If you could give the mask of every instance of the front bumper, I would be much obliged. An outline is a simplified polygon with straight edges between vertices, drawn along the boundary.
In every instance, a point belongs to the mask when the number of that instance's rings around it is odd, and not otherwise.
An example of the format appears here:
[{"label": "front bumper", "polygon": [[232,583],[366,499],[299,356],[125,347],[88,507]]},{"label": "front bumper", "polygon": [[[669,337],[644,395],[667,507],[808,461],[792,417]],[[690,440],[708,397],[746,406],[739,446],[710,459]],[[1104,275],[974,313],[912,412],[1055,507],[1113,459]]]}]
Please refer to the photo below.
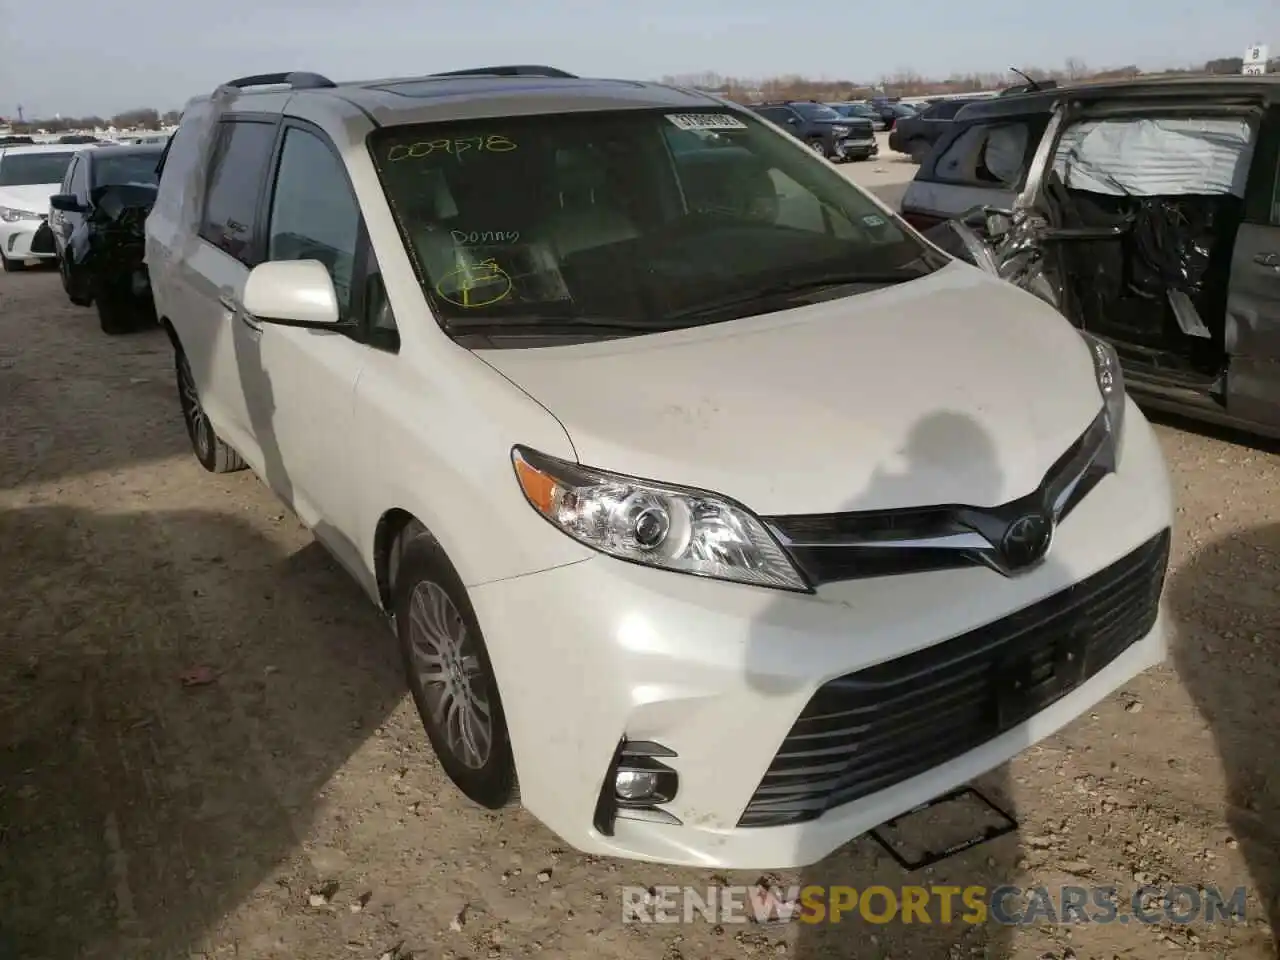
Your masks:
[{"label": "front bumper", "polygon": [[48,259],[56,256],[51,232],[45,220],[21,220],[12,222],[0,221],[0,251],[6,259],[22,261]]},{"label": "front bumper", "polygon": [[[705,580],[598,557],[552,570],[473,588],[471,595],[498,674],[524,805],[569,843],[586,852],[705,867],[777,869],[810,864],[871,828],[1005,762],[1031,744],[1053,733],[1165,655],[1165,618],[1074,690],[1005,732],[891,785],[833,808],[806,822],[748,827],[739,824],[785,742],[817,691],[831,680],[920,651],[1003,618],[1092,576],[1171,526],[1172,504],[1163,458],[1147,422],[1130,402],[1118,472],[1101,481],[1059,527],[1049,559],[1032,573],[1009,579],[981,567],[830,584],[811,597]],[[618,819],[610,836],[593,825],[602,785],[622,739],[658,743],[676,754],[661,761],[679,774],[679,790],[659,814],[667,821]]]},{"label": "front bumper", "polygon": [[841,159],[854,160],[866,159],[878,155],[879,151],[879,145],[874,136],[868,139],[844,139],[836,143],[836,156]]}]

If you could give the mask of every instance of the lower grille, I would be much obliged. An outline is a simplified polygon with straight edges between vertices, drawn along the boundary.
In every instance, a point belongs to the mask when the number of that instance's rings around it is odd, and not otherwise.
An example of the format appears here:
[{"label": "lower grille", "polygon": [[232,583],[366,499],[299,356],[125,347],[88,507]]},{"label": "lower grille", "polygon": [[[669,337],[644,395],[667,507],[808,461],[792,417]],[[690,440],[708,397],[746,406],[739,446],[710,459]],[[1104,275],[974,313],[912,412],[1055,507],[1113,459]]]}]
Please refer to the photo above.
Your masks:
[{"label": "lower grille", "polygon": [[828,682],[814,695],[791,730],[740,819],[740,827],[776,826],[813,820],[833,808],[897,784],[974,749],[1056,702],[1101,670],[1154,627],[1168,562],[1170,533],[1166,530],[1127,556],[1089,578],[1002,619],[942,643]]}]

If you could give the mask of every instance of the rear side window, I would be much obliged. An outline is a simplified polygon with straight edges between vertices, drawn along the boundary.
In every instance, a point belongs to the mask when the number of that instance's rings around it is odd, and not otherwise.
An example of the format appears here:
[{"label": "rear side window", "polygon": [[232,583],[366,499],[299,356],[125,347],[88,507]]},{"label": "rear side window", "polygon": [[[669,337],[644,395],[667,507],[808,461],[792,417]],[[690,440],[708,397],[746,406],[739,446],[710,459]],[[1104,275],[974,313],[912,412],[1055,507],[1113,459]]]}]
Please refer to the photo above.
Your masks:
[{"label": "rear side window", "polygon": [[[941,182],[1000,188],[1016,188],[1025,175],[1029,158],[1039,134],[1029,119],[1009,122],[975,124],[964,131],[939,155],[934,168],[934,179]],[[1039,124],[1039,132],[1043,131],[1043,124]]]},{"label": "rear side window", "polygon": [[210,168],[200,235],[215,246],[249,266],[256,262],[257,252],[254,248],[254,234],[260,193],[274,144],[276,129],[270,122],[224,121],[221,125]]}]

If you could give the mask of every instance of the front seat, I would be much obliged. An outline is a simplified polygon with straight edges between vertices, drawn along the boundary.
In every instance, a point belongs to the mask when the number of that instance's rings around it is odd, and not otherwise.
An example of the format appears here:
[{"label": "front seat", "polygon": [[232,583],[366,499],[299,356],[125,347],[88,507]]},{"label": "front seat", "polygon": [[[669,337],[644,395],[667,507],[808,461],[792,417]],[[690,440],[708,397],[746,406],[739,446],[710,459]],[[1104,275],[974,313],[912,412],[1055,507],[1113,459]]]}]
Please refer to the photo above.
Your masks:
[{"label": "front seat", "polygon": [[556,161],[558,190],[555,200],[557,205],[548,219],[547,237],[559,258],[563,259],[577,252],[628,240],[640,236],[634,224],[613,199],[608,188],[608,180],[603,161],[584,151],[561,150]]}]

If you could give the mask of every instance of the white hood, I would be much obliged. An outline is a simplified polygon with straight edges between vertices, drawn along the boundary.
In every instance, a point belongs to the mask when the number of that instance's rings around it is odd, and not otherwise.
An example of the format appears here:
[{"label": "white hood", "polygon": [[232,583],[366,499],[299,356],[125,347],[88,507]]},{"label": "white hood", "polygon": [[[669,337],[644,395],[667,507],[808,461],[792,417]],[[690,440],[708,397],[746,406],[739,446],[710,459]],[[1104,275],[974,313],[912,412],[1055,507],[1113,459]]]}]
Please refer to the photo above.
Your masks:
[{"label": "white hood", "polygon": [[570,347],[484,351],[477,354],[534,397],[563,423],[582,463],[630,475],[719,492],[764,515],[857,511],[956,503],[990,507],[1026,495],[1091,422],[1103,406],[1089,352],[1069,323],[1037,298],[965,265],[953,264],[927,278],[873,292],[762,316],[679,331]]},{"label": "white hood", "polygon": [[61,183],[54,184],[32,185],[4,186],[0,187],[0,206],[14,208],[40,214],[48,214],[50,206],[50,198],[61,190]]}]

